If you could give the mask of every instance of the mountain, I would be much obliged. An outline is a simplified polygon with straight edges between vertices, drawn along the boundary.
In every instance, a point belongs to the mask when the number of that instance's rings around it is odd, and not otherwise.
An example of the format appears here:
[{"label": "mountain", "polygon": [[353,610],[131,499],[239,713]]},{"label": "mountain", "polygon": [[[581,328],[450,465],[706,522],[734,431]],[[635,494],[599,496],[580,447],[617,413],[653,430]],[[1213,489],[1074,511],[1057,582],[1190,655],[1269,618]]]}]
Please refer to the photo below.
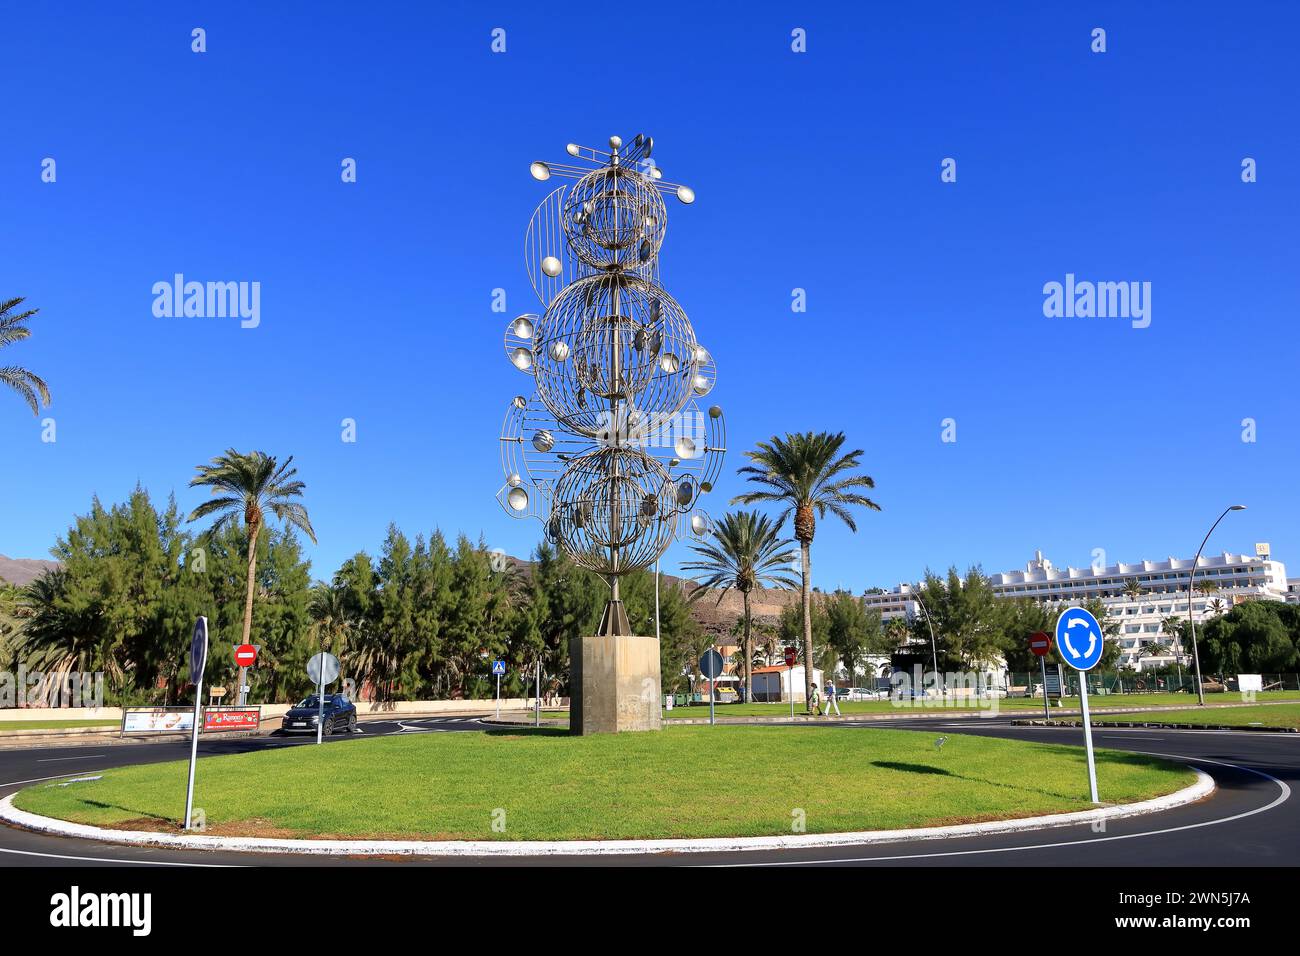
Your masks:
[{"label": "mountain", "polygon": [[39,559],[13,558],[0,554],[0,579],[15,585],[22,586],[36,579],[47,569],[58,567],[56,562]]},{"label": "mountain", "polygon": [[[743,596],[737,591],[729,589],[719,602],[716,594],[705,596],[690,604],[691,615],[704,632],[718,638],[727,638],[743,612]],[[800,590],[755,588],[751,595],[751,613],[755,624],[775,625],[784,607],[788,605],[798,606],[800,602]],[[694,581],[663,572],[660,583],[661,591],[676,589],[688,597],[697,587]],[[533,562],[503,554],[520,573],[526,576],[531,574]]]}]

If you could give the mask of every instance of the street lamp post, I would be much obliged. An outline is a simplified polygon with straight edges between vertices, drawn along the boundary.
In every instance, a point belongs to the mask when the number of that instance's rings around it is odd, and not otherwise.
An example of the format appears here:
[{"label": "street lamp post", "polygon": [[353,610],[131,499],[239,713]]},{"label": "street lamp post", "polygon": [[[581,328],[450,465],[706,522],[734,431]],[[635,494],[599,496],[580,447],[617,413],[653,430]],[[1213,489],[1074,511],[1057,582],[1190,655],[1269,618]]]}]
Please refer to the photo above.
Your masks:
[{"label": "street lamp post", "polygon": [[939,671],[937,660],[937,646],[933,627],[931,617],[926,606],[920,596],[919,586],[913,593],[925,616],[931,637],[932,649],[932,657],[933,665],[942,698],[944,694],[944,687],[942,677]]},{"label": "street lamp post", "polygon": [[1210,528],[1202,542],[1195,556],[1189,578],[1188,593],[1188,604],[1189,626],[1193,653],[1198,700],[1198,706],[1205,706],[1204,693],[1199,662],[1199,655],[1196,637],[1193,607],[1195,575],[1202,551],[1209,538],[1217,526],[1229,512],[1245,510],[1245,505],[1232,505],[1223,512]]}]

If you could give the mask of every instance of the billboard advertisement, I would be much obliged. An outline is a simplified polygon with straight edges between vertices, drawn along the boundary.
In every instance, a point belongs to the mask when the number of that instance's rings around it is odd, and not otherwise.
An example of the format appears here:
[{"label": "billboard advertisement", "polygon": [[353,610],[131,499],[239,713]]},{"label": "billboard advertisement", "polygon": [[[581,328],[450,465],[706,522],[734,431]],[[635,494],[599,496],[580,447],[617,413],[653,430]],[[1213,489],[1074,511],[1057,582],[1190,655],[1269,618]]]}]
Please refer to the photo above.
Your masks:
[{"label": "billboard advertisement", "polygon": [[214,732],[239,730],[256,731],[260,724],[260,707],[209,707],[204,710],[203,732]]},{"label": "billboard advertisement", "polygon": [[141,708],[126,708],[123,715],[122,734],[146,734],[189,733],[193,727],[193,709],[186,707],[145,707]]}]

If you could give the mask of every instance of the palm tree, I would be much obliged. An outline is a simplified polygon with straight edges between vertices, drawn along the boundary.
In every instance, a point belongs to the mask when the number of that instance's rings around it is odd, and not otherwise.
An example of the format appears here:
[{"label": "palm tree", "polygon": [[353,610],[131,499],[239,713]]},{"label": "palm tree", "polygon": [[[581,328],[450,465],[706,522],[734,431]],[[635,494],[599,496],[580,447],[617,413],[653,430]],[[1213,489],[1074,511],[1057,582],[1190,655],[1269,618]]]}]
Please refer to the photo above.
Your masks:
[{"label": "palm tree", "polygon": [[1208,609],[1217,616],[1221,616],[1227,609],[1227,605],[1222,599],[1216,598],[1208,602]]},{"label": "palm tree", "polygon": [[901,617],[893,617],[885,623],[885,634],[893,648],[901,648],[907,641],[911,633],[905,618]]},{"label": "palm tree", "polygon": [[97,627],[98,608],[80,606],[65,599],[67,571],[59,566],[45,571],[22,590],[20,599],[25,619],[12,648],[16,661],[23,662],[31,674],[42,673],[45,677],[29,693],[29,699],[43,698],[73,672],[91,673],[105,671],[112,690],[117,691],[124,686],[127,673],[134,668],[133,662],[124,659],[104,642],[102,627]]},{"label": "palm tree", "polygon": [[719,591],[716,603],[720,604],[727,591],[734,588],[743,595],[743,628],[742,659],[746,701],[752,700],[752,676],[754,652],[750,594],[755,587],[794,587],[798,584],[784,572],[793,560],[792,540],[781,538],[782,522],[773,523],[770,518],[755,511],[733,511],[723,516],[712,529],[712,540],[692,546],[702,560],[683,564],[683,570],[699,572],[695,579],[699,585],[687,600],[693,602],[704,596],[710,588]]},{"label": "palm tree", "polygon": [[1208,596],[1214,593],[1218,588],[1215,582],[1202,578],[1196,585],[1196,590],[1204,596]]},{"label": "palm tree", "polygon": [[[34,415],[39,415],[41,402],[48,406],[51,401],[50,392],[45,382],[33,372],[19,366],[0,366],[0,383],[16,391],[27,403]],[[30,337],[30,330],[24,324],[26,320],[37,314],[39,310],[33,309],[18,313],[11,312],[24,301],[23,296],[0,302],[0,348]]]},{"label": "palm tree", "polygon": [[1183,627],[1185,620],[1181,617],[1177,615],[1170,615],[1163,618],[1160,622],[1160,626],[1161,632],[1169,638],[1171,643],[1176,642],[1181,642]]},{"label": "palm tree", "polygon": [[1131,601],[1136,602],[1142,597],[1144,590],[1137,578],[1133,577],[1126,580],[1123,586],[1123,594]]},{"label": "palm tree", "polygon": [[839,518],[854,532],[857,526],[848,508],[860,506],[879,511],[881,507],[857,490],[874,488],[874,480],[867,475],[849,473],[860,466],[861,449],[839,454],[846,437],[842,433],[789,433],[783,438],[775,436],[769,442],[759,442],[756,450],[745,453],[752,463],[738,470],[762,489],[735,496],[731,503],[753,504],[761,502],[776,502],[786,506],[780,520],[794,513],[794,534],[800,545],[802,616],[804,644],[806,707],[811,708],[813,685],[812,663],[814,659],[812,632],[810,546],[815,534],[816,517],[824,518],[827,511]]},{"label": "palm tree", "polygon": [[1182,678],[1182,671],[1181,666],[1183,647],[1183,634],[1185,619],[1177,615],[1170,615],[1163,618],[1160,622],[1161,632],[1169,638],[1168,643],[1174,653],[1179,673],[1180,689]]},{"label": "palm tree", "polygon": [[303,531],[315,544],[316,540],[305,506],[296,499],[301,497],[306,485],[301,480],[292,480],[297,470],[291,467],[292,455],[281,465],[275,458],[257,450],[245,455],[229,448],[224,454],[213,458],[211,464],[197,466],[198,474],[190,483],[190,487],[207,486],[218,496],[194,508],[187,520],[194,521],[214,514],[218,516],[209,531],[218,533],[242,518],[248,540],[247,585],[242,637],[242,643],[250,643],[255,580],[257,541],[265,521],[265,512]]},{"label": "palm tree", "polygon": [[308,612],[312,619],[320,650],[333,652],[337,657],[343,653],[349,642],[354,623],[352,618],[349,597],[345,586],[319,581],[311,589],[308,602]]},{"label": "palm tree", "polygon": [[1139,658],[1146,657],[1166,657],[1172,655],[1172,650],[1170,646],[1161,642],[1155,640],[1143,642],[1139,650]]}]

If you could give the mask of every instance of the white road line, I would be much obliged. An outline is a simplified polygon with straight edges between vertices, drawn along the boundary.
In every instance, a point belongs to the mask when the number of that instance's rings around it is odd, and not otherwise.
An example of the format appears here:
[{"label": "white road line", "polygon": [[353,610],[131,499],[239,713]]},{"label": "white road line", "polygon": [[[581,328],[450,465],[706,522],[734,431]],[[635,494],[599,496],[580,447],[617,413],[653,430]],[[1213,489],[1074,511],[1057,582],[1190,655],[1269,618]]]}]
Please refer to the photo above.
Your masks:
[{"label": "white road line", "polygon": [[88,771],[82,770],[36,778],[31,778],[23,780],[0,783],[0,789],[13,786],[17,786],[49,780],[59,779],[66,777],[84,773],[98,773],[107,772],[103,769]]},{"label": "white road line", "polygon": [[845,864],[954,857],[1092,845],[1098,843],[1141,838],[1185,831],[1231,822],[1271,810],[1291,797],[1292,790],[1286,783],[1267,773],[1253,768],[1211,759],[1159,753],[1132,751],[1139,754],[1218,765],[1251,773],[1270,781],[1279,787],[1280,794],[1267,805],[1227,817],[1193,824],[1136,833],[1044,844],[1032,844],[1019,846],[890,856],[864,857],[817,860],[705,864],[715,868],[729,868],[747,866],[773,867]]},{"label": "white road line", "polygon": [[[1258,737],[1265,732],[1240,730],[1183,729],[1167,727],[1143,727],[1133,728],[1111,727],[1103,723],[1094,723],[1094,729],[1106,728],[1108,733],[1138,733],[1158,730],[1162,736],[1152,739],[1160,739],[1167,734],[1186,735],[1215,734],[1246,735],[1252,737]],[[1018,730],[1059,730],[1079,731],[1083,727],[1062,725],[1042,726],[1022,725],[1012,728]],[[1272,733],[1269,737],[1300,740],[1300,734]]]},{"label": "white road line", "polygon": [[39,758],[36,762],[56,762],[74,760],[93,759],[105,757],[105,754],[88,755],[72,757],[56,758]]},{"label": "white road line", "polygon": [[[94,862],[117,865],[127,865],[220,868],[243,866],[243,864],[223,864],[136,860],[101,857],[80,856],[20,850],[0,847],[0,853],[33,857],[81,862]],[[88,771],[73,772],[23,780],[0,783],[0,789],[67,777]],[[102,770],[90,772],[106,772]]]},{"label": "white road line", "polygon": [[398,725],[402,730],[393,733],[411,732],[409,733],[419,733],[436,732],[438,728],[428,728],[407,726],[406,722],[398,721]]},{"label": "white road line", "polygon": [[245,866],[243,864],[227,864],[137,860],[68,855],[19,850],[0,847],[0,853],[52,859],[82,862],[91,862],[120,865],[219,868],[229,868]]}]

